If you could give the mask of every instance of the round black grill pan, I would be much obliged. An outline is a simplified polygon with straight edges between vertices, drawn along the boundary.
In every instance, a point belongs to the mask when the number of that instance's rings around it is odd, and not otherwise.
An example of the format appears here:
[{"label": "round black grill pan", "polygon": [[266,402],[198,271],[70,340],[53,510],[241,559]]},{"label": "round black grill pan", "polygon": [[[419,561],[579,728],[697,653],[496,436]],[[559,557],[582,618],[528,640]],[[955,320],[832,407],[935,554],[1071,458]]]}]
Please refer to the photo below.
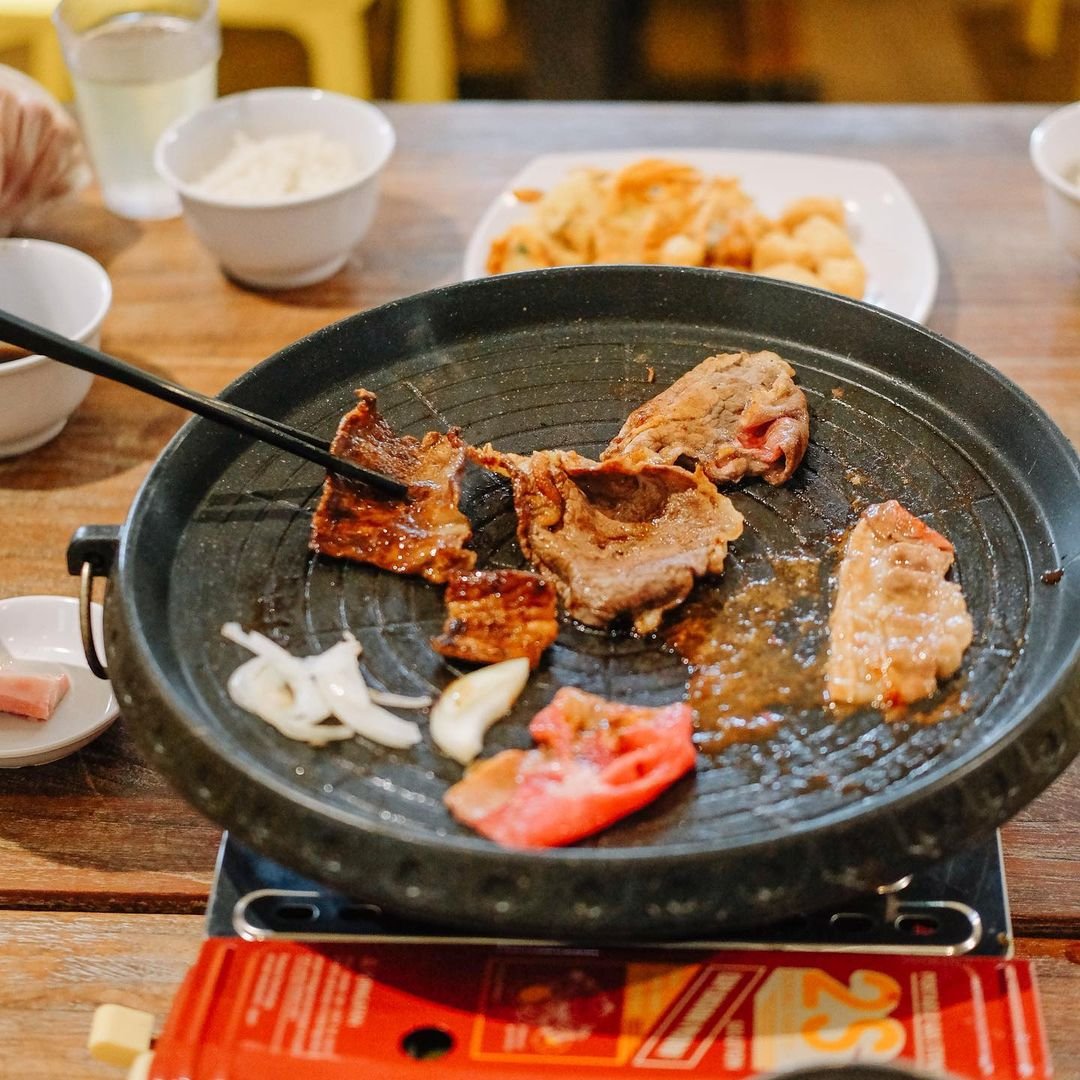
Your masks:
[{"label": "round black grill pan", "polygon": [[[697,591],[717,604],[773,574],[778,558],[820,559],[822,590],[805,619],[776,624],[795,648],[819,649],[837,538],[867,503],[895,497],[950,538],[975,628],[951,715],[929,723],[930,706],[897,723],[868,708],[839,719],[818,706],[792,707],[771,736],[699,755],[697,771],[640,814],[574,848],[526,855],[501,850],[452,822],[440,799],[461,770],[429,746],[398,753],[359,741],[313,749],[289,741],[229,702],[224,681],[243,656],[218,633],[233,618],[272,634],[299,654],[320,651],[350,628],[364,644],[363,668],[371,684],[403,692],[437,691],[456,673],[427,643],[442,621],[441,591],[421,581],[308,554],[307,529],[322,478],[319,469],[194,419],[180,432],[149,475],[127,522],[108,604],[108,661],[127,716],[145,753],[193,803],[251,845],[288,866],[399,914],[491,931],[582,937],[683,936],[783,917],[895,879],[993,829],[1043,789],[1080,748],[1080,719],[1075,702],[1080,573],[1068,567],[1055,585],[1041,579],[1073,556],[1080,528],[1077,455],[1043,413],[1009,381],[962,349],[901,318],[820,292],[744,275],[676,268],[587,268],[483,279],[409,298],[337,323],[283,350],[228,388],[225,398],[328,436],[361,384],[378,393],[380,409],[397,431],[415,434],[459,424],[467,440],[517,452],[568,446],[595,457],[634,408],[710,353],[731,348],[774,349],[793,363],[812,408],[812,447],[788,486],[749,485],[733,496],[748,522],[723,579]],[[528,744],[527,721],[563,684],[649,705],[681,698],[687,670],[663,642],[589,632],[567,624],[510,717],[490,732],[486,752]],[[508,484],[470,468],[461,503],[474,525],[480,565],[520,565]]]}]

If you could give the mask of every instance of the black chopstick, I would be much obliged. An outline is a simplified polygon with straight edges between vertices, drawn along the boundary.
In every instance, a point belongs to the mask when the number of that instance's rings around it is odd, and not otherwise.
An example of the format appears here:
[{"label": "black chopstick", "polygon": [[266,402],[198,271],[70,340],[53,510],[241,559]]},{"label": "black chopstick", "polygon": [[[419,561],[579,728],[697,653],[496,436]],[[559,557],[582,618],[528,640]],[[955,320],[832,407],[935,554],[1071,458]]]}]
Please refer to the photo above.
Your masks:
[{"label": "black chopstick", "polygon": [[123,384],[244,433],[315,463],[340,476],[366,484],[388,495],[404,498],[407,494],[407,486],[390,477],[331,454],[330,443],[276,420],[261,416],[242,407],[207,396],[155,375],[0,309],[0,340],[68,365]]}]

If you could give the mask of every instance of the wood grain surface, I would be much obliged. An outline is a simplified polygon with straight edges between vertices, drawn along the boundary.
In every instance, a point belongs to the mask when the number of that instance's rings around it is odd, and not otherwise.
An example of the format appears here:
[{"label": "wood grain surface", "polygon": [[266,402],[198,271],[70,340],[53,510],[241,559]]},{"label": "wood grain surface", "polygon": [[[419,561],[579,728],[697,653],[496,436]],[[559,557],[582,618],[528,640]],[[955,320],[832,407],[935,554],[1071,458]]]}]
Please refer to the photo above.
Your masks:
[{"label": "wood grain surface", "polygon": [[[104,211],[91,193],[40,223],[37,234],[82,248],[103,262],[112,277],[115,298],[104,328],[103,349],[205,392],[214,393],[257,361],[304,334],[358,310],[458,279],[466,239],[492,197],[532,156],[546,151],[652,147],[764,148],[868,158],[891,167],[919,204],[937,244],[942,280],[928,324],[988,360],[1030,392],[1075,443],[1080,443],[1080,275],[1059,249],[1044,217],[1040,188],[1027,157],[1027,135],[1047,109],[1019,106],[911,107],[857,106],[461,104],[387,107],[399,136],[374,227],[345,270],[323,284],[289,292],[259,294],[228,282],[182,222],[125,222]],[[187,807],[137,756],[122,720],[74,757],[47,766],[0,772],[0,908],[0,1037],[0,1077],[8,1062],[27,1059],[18,1076],[98,1076],[88,1059],[56,1033],[100,994],[145,996],[161,1009],[195,947],[210,879],[218,831]],[[79,524],[118,524],[158,452],[185,417],[180,411],[99,379],[60,437],[35,452],[0,463],[0,597],[39,593],[75,595],[76,584],[65,571],[65,545]],[[1080,765],[1075,764],[1004,831],[1008,880],[1021,950],[1036,953],[1060,1077],[1080,1078],[1080,1044],[1068,1017],[1080,1000],[1080,821]],[[41,1040],[20,1023],[19,985],[30,995]]]},{"label": "wood grain surface", "polygon": [[154,1013],[158,1033],[180,981],[198,953],[202,921],[198,916],[64,913],[54,914],[0,911],[0,1077],[12,1080],[80,1080],[98,1077],[119,1080],[124,1072],[90,1059],[86,1046],[94,1010],[99,1004],[113,1003]]}]

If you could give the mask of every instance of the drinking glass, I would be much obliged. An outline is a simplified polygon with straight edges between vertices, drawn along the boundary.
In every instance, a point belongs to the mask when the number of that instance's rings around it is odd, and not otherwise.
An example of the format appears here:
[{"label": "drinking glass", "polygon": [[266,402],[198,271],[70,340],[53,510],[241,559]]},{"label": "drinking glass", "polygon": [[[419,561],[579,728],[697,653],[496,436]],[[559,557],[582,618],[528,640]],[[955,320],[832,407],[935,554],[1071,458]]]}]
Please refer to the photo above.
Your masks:
[{"label": "drinking glass", "polygon": [[138,219],[168,218],[181,213],[175,193],[156,175],[152,156],[157,138],[170,123],[215,99],[220,38],[215,0],[61,0],[52,16],[75,89],[76,106],[85,140],[97,174],[104,204],[121,216]]}]

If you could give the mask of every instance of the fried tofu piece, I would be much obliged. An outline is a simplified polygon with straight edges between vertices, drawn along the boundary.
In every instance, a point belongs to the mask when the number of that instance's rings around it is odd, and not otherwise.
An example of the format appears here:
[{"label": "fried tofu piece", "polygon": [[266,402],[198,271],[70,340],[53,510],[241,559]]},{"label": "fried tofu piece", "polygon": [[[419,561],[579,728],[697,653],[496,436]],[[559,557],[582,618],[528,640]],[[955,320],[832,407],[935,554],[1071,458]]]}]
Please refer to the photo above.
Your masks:
[{"label": "fried tofu piece", "polygon": [[831,258],[824,260],[818,270],[818,275],[823,286],[831,291],[860,300],[865,295],[866,285],[866,270],[861,261],[854,257],[846,258]]},{"label": "fried tofu piece", "polygon": [[840,199],[821,196],[808,196],[796,200],[787,205],[779,219],[781,226],[790,231],[804,221],[815,216],[821,216],[841,226],[845,225],[845,213],[843,203]]},{"label": "fried tofu piece", "polygon": [[823,283],[816,273],[805,266],[789,262],[780,262],[758,271],[760,275],[811,286],[821,288]]},{"label": "fried tofu piece", "polygon": [[815,264],[813,253],[806,244],[782,231],[777,229],[764,234],[754,247],[752,259],[752,269],[756,272],[762,272],[774,265],[790,264],[804,267],[812,272]]},{"label": "fried tofu piece", "polygon": [[850,258],[854,256],[854,250],[845,228],[821,215],[815,215],[802,222],[793,229],[791,235],[793,240],[805,246],[809,251],[813,260],[813,266],[816,270],[824,260],[831,258]]}]

